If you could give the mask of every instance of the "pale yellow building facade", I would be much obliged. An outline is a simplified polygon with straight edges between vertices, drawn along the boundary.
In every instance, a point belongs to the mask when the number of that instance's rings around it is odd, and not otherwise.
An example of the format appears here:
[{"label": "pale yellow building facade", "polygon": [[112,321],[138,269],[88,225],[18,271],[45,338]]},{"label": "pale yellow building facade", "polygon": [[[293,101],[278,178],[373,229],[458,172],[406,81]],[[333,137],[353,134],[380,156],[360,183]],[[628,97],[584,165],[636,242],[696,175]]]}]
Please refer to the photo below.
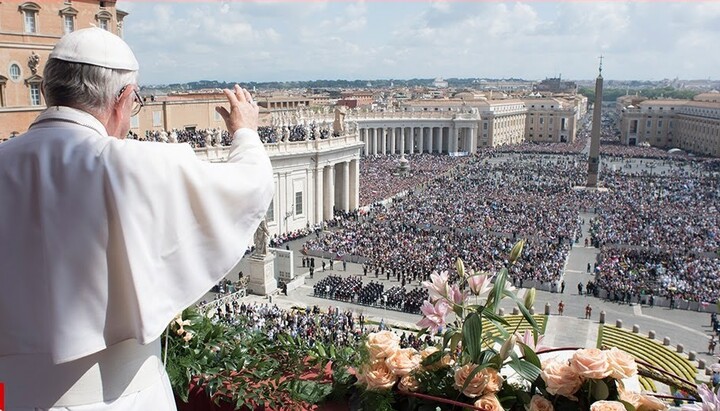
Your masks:
[{"label": "pale yellow building facade", "polygon": [[666,99],[643,99],[636,96],[625,96],[618,99],[619,123],[622,143],[628,145],[637,145],[646,143],[653,146],[665,149],[678,148],[702,155],[720,156],[720,100],[717,93],[706,93],[697,96],[692,100]]}]

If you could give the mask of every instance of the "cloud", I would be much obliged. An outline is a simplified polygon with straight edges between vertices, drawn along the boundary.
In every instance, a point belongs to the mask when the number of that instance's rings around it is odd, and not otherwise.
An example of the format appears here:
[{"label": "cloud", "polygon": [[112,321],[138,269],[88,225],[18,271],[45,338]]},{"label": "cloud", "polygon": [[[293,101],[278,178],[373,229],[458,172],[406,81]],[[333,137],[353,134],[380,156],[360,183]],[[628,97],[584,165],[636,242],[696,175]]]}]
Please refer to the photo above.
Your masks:
[{"label": "cloud", "polygon": [[145,3],[120,0],[118,7],[131,13],[126,19],[125,36],[137,54],[143,68],[142,78],[148,82],[171,82],[197,80],[201,78],[225,80],[292,80],[334,78],[493,77],[519,77],[537,79],[562,73],[563,77],[581,79],[595,77],[598,54],[606,55],[606,78],[706,77],[715,75],[720,55],[711,52],[720,41],[720,2],[665,3],[631,2],[470,2],[439,0],[420,2],[339,2],[326,0],[317,2],[245,1]]}]

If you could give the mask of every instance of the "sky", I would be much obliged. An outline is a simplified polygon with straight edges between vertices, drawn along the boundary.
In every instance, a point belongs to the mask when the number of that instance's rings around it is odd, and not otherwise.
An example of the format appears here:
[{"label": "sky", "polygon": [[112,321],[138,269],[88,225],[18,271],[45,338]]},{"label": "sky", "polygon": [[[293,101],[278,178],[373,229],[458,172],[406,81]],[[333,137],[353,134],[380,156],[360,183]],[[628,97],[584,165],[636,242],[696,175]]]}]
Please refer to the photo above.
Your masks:
[{"label": "sky", "polygon": [[603,55],[603,76],[613,80],[717,79],[720,68],[720,1],[647,1],[633,2],[611,1],[537,1],[515,2],[458,0],[454,1],[372,1],[358,2],[345,0],[293,1],[157,1],[119,0],[116,7],[130,13],[124,20],[124,38],[134,50],[141,64],[141,84],[165,84],[204,80],[250,82],[279,81],[436,78],[519,78],[534,80],[560,76],[572,80],[593,79],[597,74],[599,56]]}]

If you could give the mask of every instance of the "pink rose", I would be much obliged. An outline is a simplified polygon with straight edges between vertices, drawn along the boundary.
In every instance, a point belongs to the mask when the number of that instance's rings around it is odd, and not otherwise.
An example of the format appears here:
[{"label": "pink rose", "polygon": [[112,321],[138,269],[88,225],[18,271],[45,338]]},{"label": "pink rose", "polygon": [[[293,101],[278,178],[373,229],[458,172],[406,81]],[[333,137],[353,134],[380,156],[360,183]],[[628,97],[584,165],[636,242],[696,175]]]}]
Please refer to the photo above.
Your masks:
[{"label": "pink rose", "polygon": [[483,410],[484,411],[505,411],[495,394],[487,394],[478,399],[474,404],[474,406]]},{"label": "pink rose", "polygon": [[410,348],[405,349],[399,349],[385,359],[386,364],[393,373],[398,376],[404,376],[408,374],[418,367],[421,361],[421,357],[416,350]]},{"label": "pink rose", "polygon": [[387,366],[384,361],[380,360],[365,365],[361,370],[358,380],[366,385],[369,390],[386,390],[391,388],[397,380],[397,378]]},{"label": "pink rose", "polygon": [[487,374],[481,372],[477,372],[464,389],[463,388],[469,376],[478,365],[470,363],[458,369],[457,369],[454,375],[455,385],[458,390],[462,390],[462,393],[468,397],[472,398],[479,397],[485,390],[488,378]]},{"label": "pink rose", "polygon": [[596,401],[590,406],[590,411],[626,411],[626,409],[622,402],[615,401]]},{"label": "pink rose", "polygon": [[550,394],[563,396],[575,400],[577,398],[572,394],[576,393],[581,386],[583,381],[574,368],[570,366],[567,362],[554,359],[544,364],[540,375],[546,384],[547,390]]},{"label": "pink rose", "polygon": [[606,354],[611,372],[610,376],[615,379],[618,380],[629,378],[637,375],[637,365],[633,356],[615,347],[614,347],[607,351]]},{"label": "pink rose", "polygon": [[664,402],[654,397],[636,392],[626,391],[620,387],[619,388],[620,399],[634,406],[637,411],[661,411],[669,407]]},{"label": "pink rose", "polygon": [[554,408],[551,402],[542,396],[537,394],[532,397],[527,411],[554,411]]},{"label": "pink rose", "polygon": [[400,349],[399,341],[400,342],[399,336],[392,332],[387,330],[369,334],[366,343],[368,349],[372,360],[376,360],[383,359],[391,355],[396,351]]},{"label": "pink rose", "polygon": [[415,377],[410,374],[403,376],[400,380],[398,385],[398,389],[402,392],[416,392],[420,388],[419,383]]},{"label": "pink rose", "polygon": [[608,376],[612,373],[606,353],[600,349],[594,348],[577,350],[573,356],[571,362],[572,366],[581,377],[591,379],[602,379]]},{"label": "pink rose", "polygon": [[636,411],[658,411],[665,410],[669,407],[665,402],[653,396],[645,394],[640,394],[640,404],[636,407]]},{"label": "pink rose", "polygon": [[502,387],[503,382],[503,378],[498,371],[493,368],[486,368],[481,371],[481,373],[485,374],[487,382],[483,394],[495,393],[499,392]]}]

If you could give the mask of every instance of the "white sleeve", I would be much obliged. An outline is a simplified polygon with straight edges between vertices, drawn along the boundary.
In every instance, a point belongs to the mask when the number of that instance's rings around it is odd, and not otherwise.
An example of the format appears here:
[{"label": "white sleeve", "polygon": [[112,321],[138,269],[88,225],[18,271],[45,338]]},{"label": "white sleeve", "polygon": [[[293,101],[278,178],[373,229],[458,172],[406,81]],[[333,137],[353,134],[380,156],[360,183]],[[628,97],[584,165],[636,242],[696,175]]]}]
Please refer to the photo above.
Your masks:
[{"label": "white sleeve", "polygon": [[243,256],[254,232],[265,215],[273,195],[273,181],[271,163],[256,132],[243,128],[235,133],[227,163],[201,162],[189,146],[129,141],[118,141],[103,152],[107,166],[106,182],[112,204],[108,208],[109,234],[108,255],[111,284],[107,317],[118,320],[118,333],[132,332],[142,343],[152,341],[160,335],[173,316],[199,299],[234,267]]}]

